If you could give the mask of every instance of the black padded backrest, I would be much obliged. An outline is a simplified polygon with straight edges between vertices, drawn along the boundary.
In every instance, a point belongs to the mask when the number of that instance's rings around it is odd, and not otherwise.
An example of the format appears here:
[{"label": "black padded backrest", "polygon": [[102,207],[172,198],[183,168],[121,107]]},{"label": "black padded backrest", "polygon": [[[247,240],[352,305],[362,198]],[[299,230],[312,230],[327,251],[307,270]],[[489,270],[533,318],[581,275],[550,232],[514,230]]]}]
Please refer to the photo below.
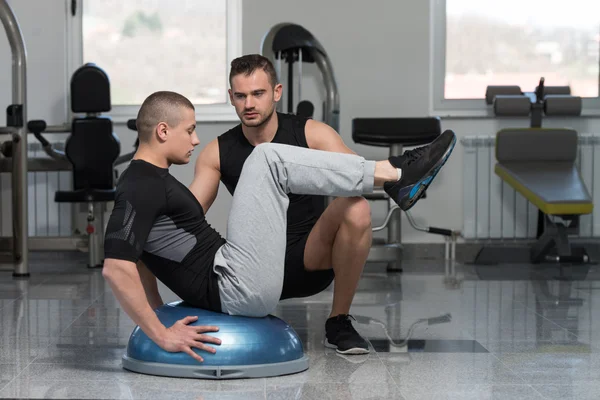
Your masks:
[{"label": "black padded backrest", "polygon": [[76,70],[71,79],[71,108],[74,113],[96,113],[107,112],[111,110],[110,86],[109,78],[106,73],[100,68],[92,63],[88,63]]},{"label": "black padded backrest", "polygon": [[570,129],[532,128],[521,128],[519,129],[504,129],[499,131],[496,135],[496,158],[498,162],[549,162],[553,161],[564,162],[575,162],[577,154],[578,140],[577,131]]},{"label": "black padded backrest", "polygon": [[407,146],[423,145],[431,142],[441,134],[441,121],[439,117],[410,117],[408,118],[356,118],[352,120],[352,137],[354,142],[367,145],[388,147],[392,144],[400,144]]},{"label": "black padded backrest", "polygon": [[299,102],[297,106],[296,115],[307,118],[313,118],[314,114],[314,106],[310,101],[304,100],[300,102]]},{"label": "black padded backrest", "polygon": [[120,153],[120,142],[113,132],[111,119],[101,117],[88,117],[73,120],[72,127],[72,132],[66,143],[65,152],[67,157],[73,166],[73,186],[75,190],[84,189],[114,189],[114,164]]}]

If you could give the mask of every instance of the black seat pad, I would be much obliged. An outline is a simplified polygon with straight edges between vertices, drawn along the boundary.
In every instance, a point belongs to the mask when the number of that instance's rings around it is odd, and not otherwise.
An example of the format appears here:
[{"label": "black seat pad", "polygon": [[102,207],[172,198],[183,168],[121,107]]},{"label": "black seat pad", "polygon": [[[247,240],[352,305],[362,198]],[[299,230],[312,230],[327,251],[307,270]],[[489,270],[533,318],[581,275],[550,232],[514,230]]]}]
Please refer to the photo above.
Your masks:
[{"label": "black seat pad", "polygon": [[423,145],[431,142],[437,138],[441,133],[441,120],[437,117],[424,117],[420,118],[353,118],[352,137],[355,143],[374,146],[387,147],[393,144],[401,144],[405,146],[412,146]]},{"label": "black seat pad", "polygon": [[114,201],[116,189],[107,189],[103,190],[95,189],[79,189],[81,190],[69,191],[57,191],[55,194],[55,201],[58,202],[76,203],[87,202],[107,202]]}]

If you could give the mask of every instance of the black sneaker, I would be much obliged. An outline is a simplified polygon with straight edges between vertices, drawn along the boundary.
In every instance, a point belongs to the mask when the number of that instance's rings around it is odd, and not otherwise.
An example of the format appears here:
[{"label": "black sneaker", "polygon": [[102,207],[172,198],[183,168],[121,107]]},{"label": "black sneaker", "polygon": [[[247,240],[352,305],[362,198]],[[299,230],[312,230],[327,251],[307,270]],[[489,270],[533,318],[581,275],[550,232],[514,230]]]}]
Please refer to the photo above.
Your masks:
[{"label": "black sneaker", "polygon": [[350,319],[352,316],[343,314],[328,319],[325,326],[326,332],[326,337],[325,346],[331,348],[337,349],[337,352],[343,354],[365,354],[369,353],[369,346],[367,341],[360,336],[354,328]]},{"label": "black sneaker", "polygon": [[402,170],[401,179],[395,182],[388,182],[384,183],[384,190],[400,207],[404,211],[410,209],[420,198],[447,160],[452,152],[456,143],[456,137],[453,131],[446,130],[432,142],[428,145],[416,148],[405,152],[400,156],[393,156],[388,159],[393,166]]}]

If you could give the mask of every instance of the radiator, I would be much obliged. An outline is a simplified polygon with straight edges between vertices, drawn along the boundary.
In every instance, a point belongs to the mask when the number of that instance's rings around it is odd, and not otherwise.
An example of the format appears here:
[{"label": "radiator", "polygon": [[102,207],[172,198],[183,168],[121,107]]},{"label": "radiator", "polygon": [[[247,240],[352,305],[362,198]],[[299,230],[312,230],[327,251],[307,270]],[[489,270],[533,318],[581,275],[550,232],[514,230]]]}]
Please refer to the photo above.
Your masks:
[{"label": "radiator", "polygon": [[[68,171],[44,171],[42,172],[28,172],[28,228],[30,237],[69,236],[73,235],[73,217],[74,207],[67,203],[55,203],[54,198],[55,192],[59,190],[70,190],[72,186],[72,173]],[[1,236],[8,237],[12,236],[12,204],[11,173],[0,173],[0,218]],[[28,144],[28,157],[50,158],[42,149],[40,143],[32,142]],[[52,143],[55,148],[60,150],[64,149],[64,142]]]},{"label": "radiator", "polygon": [[[463,238],[468,239],[532,239],[536,237],[538,209],[519,193],[499,178],[494,172],[495,158],[495,136],[468,136],[460,140],[464,148],[463,169]],[[575,237],[590,238],[600,237],[600,165],[600,135],[580,134],[577,164],[583,180],[594,202],[594,213],[580,217],[579,233]]]}]

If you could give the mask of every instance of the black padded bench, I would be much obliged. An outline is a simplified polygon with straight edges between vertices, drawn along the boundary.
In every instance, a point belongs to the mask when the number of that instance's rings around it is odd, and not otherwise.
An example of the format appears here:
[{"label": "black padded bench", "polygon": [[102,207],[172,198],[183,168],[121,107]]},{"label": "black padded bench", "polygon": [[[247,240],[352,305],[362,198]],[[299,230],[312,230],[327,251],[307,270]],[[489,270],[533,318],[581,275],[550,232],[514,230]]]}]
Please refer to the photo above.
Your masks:
[{"label": "black padded bench", "polygon": [[[355,118],[352,122],[352,138],[355,143],[372,146],[389,148],[389,156],[401,155],[405,147],[420,146],[428,144],[437,138],[441,133],[441,120],[437,117],[411,117],[407,118]],[[402,255],[401,234],[401,219],[400,214],[395,212],[401,209],[392,201],[382,189],[376,189],[373,194],[363,196],[369,200],[388,200],[387,217],[381,226],[372,228],[374,232],[381,230],[387,226],[387,241],[383,241],[374,239],[367,262],[387,262],[387,271],[392,272],[402,271],[401,264]]]}]

